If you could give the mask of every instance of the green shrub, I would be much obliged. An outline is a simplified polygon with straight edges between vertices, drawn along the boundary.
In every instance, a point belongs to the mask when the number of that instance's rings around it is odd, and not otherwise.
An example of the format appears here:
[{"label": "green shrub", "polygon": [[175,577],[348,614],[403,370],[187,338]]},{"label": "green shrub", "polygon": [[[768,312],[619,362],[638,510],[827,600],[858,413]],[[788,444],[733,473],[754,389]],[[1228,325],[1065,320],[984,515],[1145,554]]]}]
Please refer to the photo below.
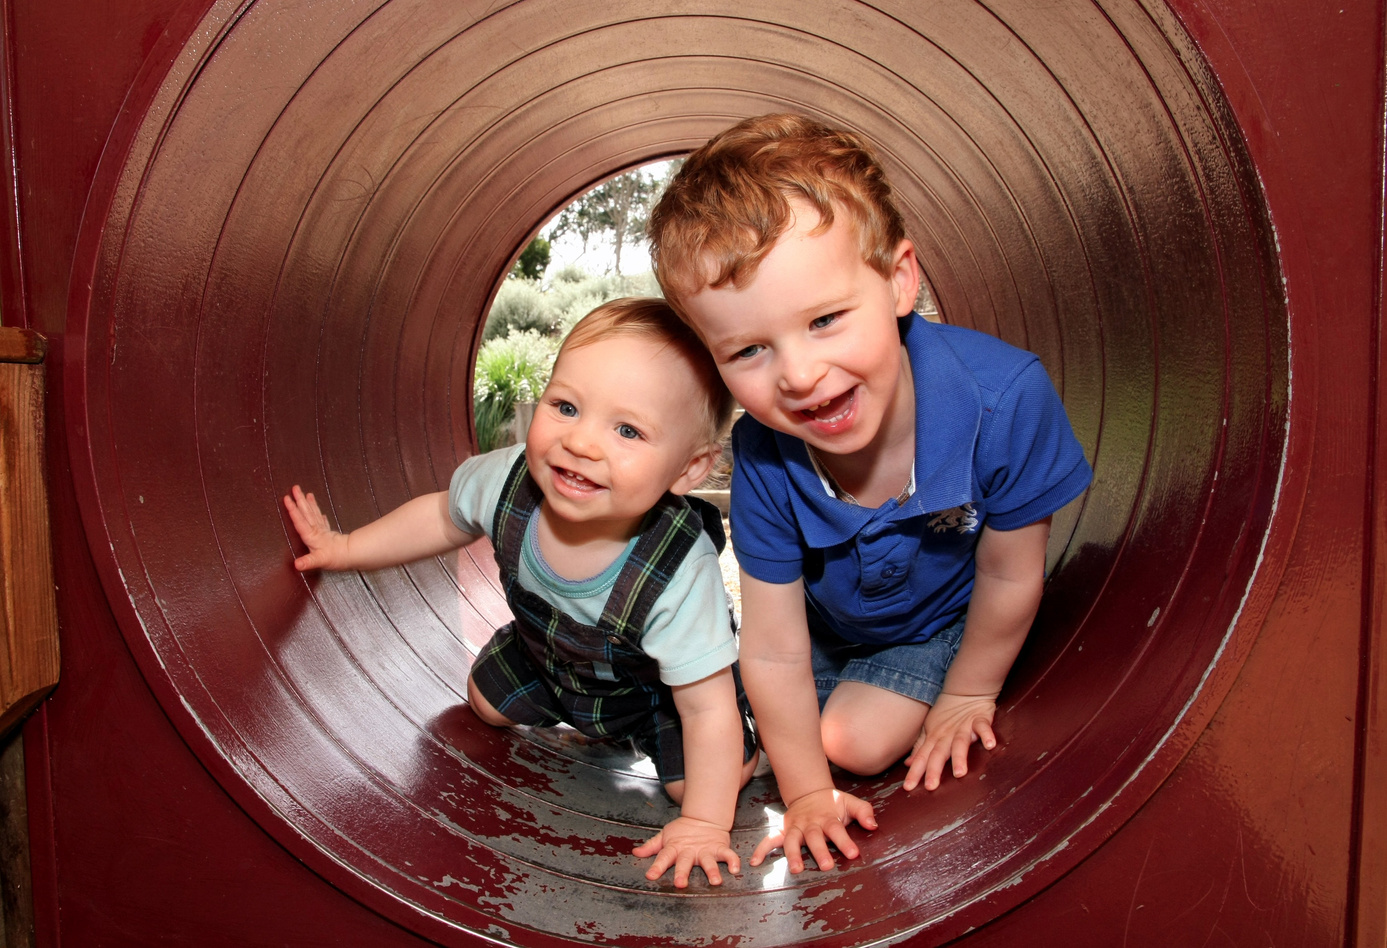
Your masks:
[{"label": "green shrub", "polygon": [[558,346],[558,339],[531,330],[521,330],[485,343],[479,352],[474,379],[474,414],[480,451],[489,451],[504,444],[507,427],[513,420],[515,402],[536,400],[542,392],[549,378]]},{"label": "green shrub", "polygon": [[483,335],[483,342],[504,337],[514,331],[534,331],[541,334],[553,332],[557,322],[557,315],[549,295],[543,292],[537,280],[511,277],[502,283],[488,316]]},{"label": "green shrub", "polygon": [[555,273],[546,289],[536,280],[512,277],[504,281],[486,321],[474,379],[474,414],[480,449],[486,451],[506,444],[507,427],[514,417],[515,402],[536,400],[547,383],[561,340],[578,320],[600,304],[621,296],[661,296],[652,273],[629,276],[595,276],[571,264]]}]

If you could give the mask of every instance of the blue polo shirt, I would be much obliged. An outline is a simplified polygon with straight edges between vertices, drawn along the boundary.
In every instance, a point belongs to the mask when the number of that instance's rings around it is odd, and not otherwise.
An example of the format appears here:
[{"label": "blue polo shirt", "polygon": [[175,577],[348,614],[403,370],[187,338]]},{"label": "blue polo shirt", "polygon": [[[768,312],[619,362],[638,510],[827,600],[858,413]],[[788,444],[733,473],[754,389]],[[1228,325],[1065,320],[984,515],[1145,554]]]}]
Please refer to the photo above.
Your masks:
[{"label": "blue polo shirt", "polygon": [[858,507],[833,497],[815,470],[804,443],[746,416],[734,427],[731,515],[734,548],[740,567],[756,579],[782,585],[803,578],[806,594],[830,627],[848,641],[879,644],[922,642],[957,619],[966,609],[972,590],[976,544],[983,524],[999,530],[1018,529],[1052,514],[1082,493],[1093,476],[1051,381],[1036,356],[978,331],[932,323],[913,315],[903,319],[903,339],[916,387],[915,491],[902,505],[891,499],[879,508]]}]

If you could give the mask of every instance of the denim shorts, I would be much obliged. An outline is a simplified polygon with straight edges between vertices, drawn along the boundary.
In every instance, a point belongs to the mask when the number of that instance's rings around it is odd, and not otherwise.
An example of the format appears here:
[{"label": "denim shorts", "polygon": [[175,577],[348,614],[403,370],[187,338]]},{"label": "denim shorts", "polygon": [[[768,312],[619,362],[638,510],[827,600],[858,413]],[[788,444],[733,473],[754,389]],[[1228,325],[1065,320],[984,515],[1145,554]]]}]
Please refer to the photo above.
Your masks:
[{"label": "denim shorts", "polygon": [[813,672],[821,711],[835,686],[844,681],[861,682],[932,705],[942,689],[944,679],[958,649],[965,622],[965,617],[938,631],[927,642],[892,645],[849,643],[827,627],[812,604],[806,603],[810,634]]}]

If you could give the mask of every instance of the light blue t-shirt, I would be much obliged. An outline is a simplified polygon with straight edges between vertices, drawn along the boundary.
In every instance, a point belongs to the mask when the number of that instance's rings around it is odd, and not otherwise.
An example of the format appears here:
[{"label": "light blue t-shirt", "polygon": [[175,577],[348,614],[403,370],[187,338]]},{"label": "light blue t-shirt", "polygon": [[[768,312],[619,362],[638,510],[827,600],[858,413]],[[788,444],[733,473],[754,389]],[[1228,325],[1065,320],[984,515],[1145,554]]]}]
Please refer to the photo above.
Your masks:
[{"label": "light blue t-shirt", "polygon": [[[728,620],[727,601],[716,549],[708,536],[702,532],[651,609],[639,646],[659,665],[661,681],[671,686],[694,683],[736,662],[738,649]],[[519,559],[519,584],[584,625],[595,625],[601,617],[613,585],[636,542],[634,537],[622,555],[598,575],[572,582],[556,574],[544,560],[535,537],[537,518],[530,518]],[[459,466],[452,477],[449,494],[450,515],[455,525],[467,534],[492,538],[494,516],[507,475],[525,448],[521,444],[469,458]]]}]

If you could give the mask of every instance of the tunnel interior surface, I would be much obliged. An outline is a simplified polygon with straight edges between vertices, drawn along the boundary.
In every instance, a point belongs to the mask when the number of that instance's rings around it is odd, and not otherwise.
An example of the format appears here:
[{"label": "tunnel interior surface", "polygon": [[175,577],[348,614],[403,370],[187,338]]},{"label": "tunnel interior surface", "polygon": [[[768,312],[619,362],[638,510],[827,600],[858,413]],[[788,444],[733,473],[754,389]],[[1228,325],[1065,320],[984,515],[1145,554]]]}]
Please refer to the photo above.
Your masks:
[{"label": "tunnel interior surface", "polygon": [[[194,32],[157,45],[107,149],[85,219],[69,325],[75,363],[65,376],[82,517],[121,630],[164,709],[217,780],[278,841],[329,881],[387,917],[441,943],[847,945],[951,938],[1015,905],[1074,866],[1136,810],[1184,754],[1226,690],[1256,626],[1243,612],[1276,507],[1290,397],[1286,314],[1272,230],[1239,132],[1200,53],[1164,4],[1134,0],[877,2],[453,2],[414,0],[326,3],[214,2]],[[280,498],[295,482],[316,493],[334,522],[348,530],[446,482],[474,446],[469,393],[484,311],[514,257],[547,218],[584,189],[631,166],[686,153],[740,117],[787,109],[856,128],[878,148],[945,321],[993,333],[1042,357],[1096,473],[1089,492],[1054,519],[1045,603],[1000,702],[1001,745],[967,776],[930,793],[901,791],[902,770],[842,783],[877,806],[880,831],[857,834],[864,854],[831,872],[791,877],[780,858],[714,887],[646,881],[630,850],[672,815],[653,778],[625,748],[583,744],[562,731],[513,733],[482,726],[465,707],[465,678],[476,651],[509,616],[485,542],[446,557],[366,574],[297,575]],[[771,778],[760,777],[742,795],[733,842],[745,859],[780,809]]]}]

